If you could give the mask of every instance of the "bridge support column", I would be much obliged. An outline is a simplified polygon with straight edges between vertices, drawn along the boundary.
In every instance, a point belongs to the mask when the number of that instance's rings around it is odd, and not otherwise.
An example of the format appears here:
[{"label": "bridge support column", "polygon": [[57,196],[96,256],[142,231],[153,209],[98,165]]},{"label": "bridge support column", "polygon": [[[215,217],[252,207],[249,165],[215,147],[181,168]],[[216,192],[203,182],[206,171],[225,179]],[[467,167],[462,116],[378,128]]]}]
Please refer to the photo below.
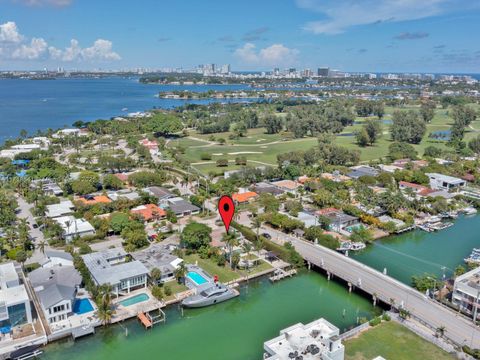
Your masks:
[{"label": "bridge support column", "polygon": [[307,266],[308,270],[311,270],[311,264],[308,260],[307,262]]},{"label": "bridge support column", "polygon": [[350,294],[352,291],[352,284],[350,282],[348,284]]},{"label": "bridge support column", "polygon": [[330,281],[331,277],[331,273],[327,271],[327,280]]}]

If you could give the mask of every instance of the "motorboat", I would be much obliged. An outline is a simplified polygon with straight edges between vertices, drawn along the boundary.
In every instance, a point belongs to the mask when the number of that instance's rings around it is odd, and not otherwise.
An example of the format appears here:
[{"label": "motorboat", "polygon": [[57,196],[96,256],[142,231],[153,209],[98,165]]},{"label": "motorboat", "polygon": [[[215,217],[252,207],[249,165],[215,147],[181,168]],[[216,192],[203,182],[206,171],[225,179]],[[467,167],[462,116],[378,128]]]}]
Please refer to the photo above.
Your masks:
[{"label": "motorboat", "polygon": [[218,283],[217,284],[213,284],[209,287],[203,289],[197,294],[190,296],[186,298],[182,301],[182,305],[186,307],[193,308],[197,308],[204,307],[212,305],[229,300],[239,295],[238,291],[237,291],[222,284]]}]

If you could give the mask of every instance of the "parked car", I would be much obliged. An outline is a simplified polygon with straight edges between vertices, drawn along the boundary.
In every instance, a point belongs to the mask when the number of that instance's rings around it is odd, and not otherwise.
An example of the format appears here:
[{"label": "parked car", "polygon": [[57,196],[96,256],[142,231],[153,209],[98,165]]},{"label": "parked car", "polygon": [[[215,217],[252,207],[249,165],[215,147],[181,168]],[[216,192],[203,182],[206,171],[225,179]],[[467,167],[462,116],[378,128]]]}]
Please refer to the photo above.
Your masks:
[{"label": "parked car", "polygon": [[260,235],[267,239],[271,239],[271,235],[268,233],[263,233]]}]

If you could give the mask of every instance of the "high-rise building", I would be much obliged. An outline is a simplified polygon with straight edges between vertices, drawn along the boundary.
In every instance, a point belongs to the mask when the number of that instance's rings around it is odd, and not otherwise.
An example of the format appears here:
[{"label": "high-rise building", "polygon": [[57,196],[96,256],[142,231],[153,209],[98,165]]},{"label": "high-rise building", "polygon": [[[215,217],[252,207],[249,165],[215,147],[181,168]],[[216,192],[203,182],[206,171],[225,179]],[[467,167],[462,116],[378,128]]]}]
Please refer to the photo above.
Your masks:
[{"label": "high-rise building", "polygon": [[323,68],[318,68],[317,73],[318,76],[325,77],[329,77],[330,73],[330,69],[327,67]]}]

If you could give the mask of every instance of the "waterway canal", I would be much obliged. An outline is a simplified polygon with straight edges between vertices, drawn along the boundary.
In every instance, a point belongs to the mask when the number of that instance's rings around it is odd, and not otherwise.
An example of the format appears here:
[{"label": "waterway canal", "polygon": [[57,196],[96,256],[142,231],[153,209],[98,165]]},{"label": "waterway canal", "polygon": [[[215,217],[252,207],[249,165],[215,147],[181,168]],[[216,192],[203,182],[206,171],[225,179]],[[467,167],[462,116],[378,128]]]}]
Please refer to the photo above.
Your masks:
[{"label": "waterway canal", "polygon": [[343,331],[356,324],[359,317],[371,317],[376,309],[372,306],[371,302],[357,294],[349,294],[346,287],[335,282],[328,282],[325,277],[313,272],[305,272],[291,279],[287,279],[273,285],[266,279],[252,282],[242,287],[240,297],[212,307],[185,311],[183,317],[176,307],[167,310],[167,323],[158,325],[151,330],[146,331],[134,320],[122,324],[129,329],[125,337],[125,329],[118,325],[98,330],[95,335],[75,341],[64,341],[51,344],[46,349],[43,360],[107,360],[156,359],[167,358],[171,360],[195,359],[200,360],[226,359],[233,360],[253,360],[262,358],[263,342],[279,334],[280,330],[298,322],[309,322],[323,316]]},{"label": "waterway canal", "polygon": [[469,255],[474,247],[480,248],[480,216],[463,216],[453,221],[454,225],[438,232],[428,233],[421,230],[417,230],[400,235],[388,237],[377,241],[358,254],[352,255],[352,257],[380,271],[387,269],[387,274],[405,283],[411,285],[411,276],[425,273],[434,274],[440,279],[444,272],[446,277],[451,277],[456,266],[464,264],[463,259]]}]

